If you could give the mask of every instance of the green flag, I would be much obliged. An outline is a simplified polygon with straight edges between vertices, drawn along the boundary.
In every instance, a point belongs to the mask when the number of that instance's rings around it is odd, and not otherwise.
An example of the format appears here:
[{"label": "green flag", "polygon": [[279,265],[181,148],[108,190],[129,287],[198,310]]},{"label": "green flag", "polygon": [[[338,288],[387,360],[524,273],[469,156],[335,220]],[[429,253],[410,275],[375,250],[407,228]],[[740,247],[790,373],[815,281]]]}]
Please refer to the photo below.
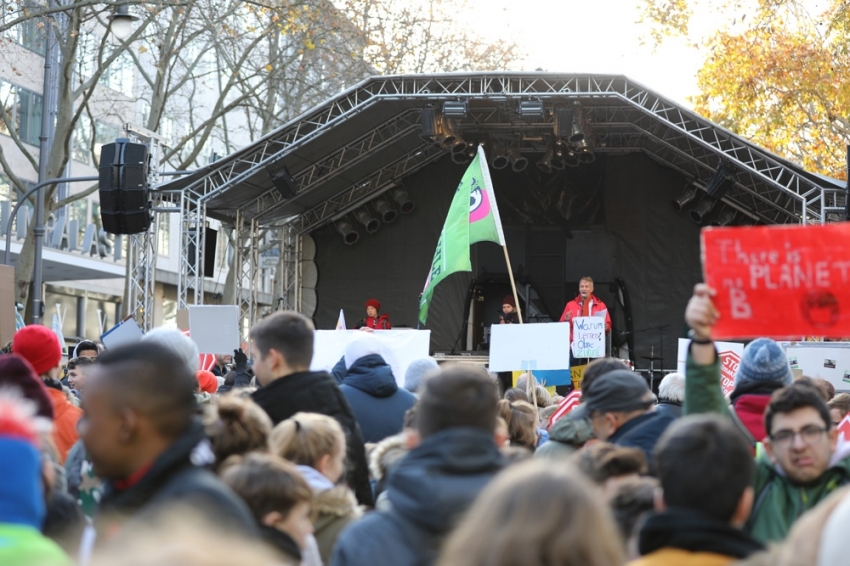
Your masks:
[{"label": "green flag", "polygon": [[478,153],[468,168],[457,188],[439,239],[431,267],[420,301],[419,321],[426,324],[429,308],[435,287],[446,277],[454,272],[471,271],[470,244],[482,241],[490,241],[504,245],[504,239],[486,159],[483,149],[479,146]]}]

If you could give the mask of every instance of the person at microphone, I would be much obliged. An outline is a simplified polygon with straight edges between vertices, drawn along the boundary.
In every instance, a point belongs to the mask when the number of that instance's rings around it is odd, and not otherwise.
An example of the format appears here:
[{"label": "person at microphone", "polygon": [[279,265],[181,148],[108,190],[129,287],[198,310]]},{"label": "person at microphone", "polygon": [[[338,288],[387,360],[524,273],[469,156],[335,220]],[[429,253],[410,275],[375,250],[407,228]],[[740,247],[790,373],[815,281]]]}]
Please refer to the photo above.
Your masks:
[{"label": "person at microphone", "polygon": [[369,332],[376,330],[388,330],[392,328],[388,314],[379,314],[381,304],[377,299],[371,298],[365,304],[367,316],[356,323],[354,328]]},{"label": "person at microphone", "polygon": [[514,298],[512,295],[504,296],[502,303],[502,307],[499,324],[518,324],[518,315]]},{"label": "person at microphone", "polygon": [[[576,317],[581,317],[594,316],[605,317],[605,322],[606,334],[610,332],[611,328],[611,322],[610,315],[606,306],[600,299],[593,294],[594,286],[592,278],[586,276],[581,279],[579,285],[579,292],[578,296],[567,304],[559,322],[567,322],[572,324],[572,319]],[[570,341],[572,346],[572,325],[570,331]],[[572,348],[571,349],[571,361],[572,359]]]}]

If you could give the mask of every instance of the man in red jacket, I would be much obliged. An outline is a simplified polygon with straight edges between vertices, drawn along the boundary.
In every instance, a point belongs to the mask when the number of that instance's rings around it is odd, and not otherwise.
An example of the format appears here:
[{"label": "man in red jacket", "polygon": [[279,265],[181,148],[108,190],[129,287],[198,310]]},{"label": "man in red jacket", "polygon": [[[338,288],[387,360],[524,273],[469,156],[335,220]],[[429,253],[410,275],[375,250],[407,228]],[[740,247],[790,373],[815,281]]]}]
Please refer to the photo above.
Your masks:
[{"label": "man in red jacket", "polygon": [[593,281],[591,277],[586,276],[581,279],[579,285],[579,294],[572,301],[568,302],[559,322],[566,322],[570,324],[571,365],[581,365],[588,362],[585,360],[577,360],[573,358],[572,351],[572,321],[574,317],[593,316],[605,317],[605,322],[606,334],[610,332],[611,328],[611,322],[610,315],[606,306],[600,299],[593,294],[594,286]]}]

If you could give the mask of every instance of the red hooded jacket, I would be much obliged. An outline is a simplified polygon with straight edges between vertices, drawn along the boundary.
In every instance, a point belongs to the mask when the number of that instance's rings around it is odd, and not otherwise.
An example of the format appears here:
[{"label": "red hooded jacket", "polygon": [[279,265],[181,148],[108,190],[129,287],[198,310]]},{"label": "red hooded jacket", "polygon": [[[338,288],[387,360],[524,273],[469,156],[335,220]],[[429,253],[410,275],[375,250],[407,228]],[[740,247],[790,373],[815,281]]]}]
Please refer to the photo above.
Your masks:
[{"label": "red hooded jacket", "polygon": [[[589,310],[590,316],[605,316],[606,333],[611,331],[611,322],[610,315],[606,306],[599,298],[592,294],[588,299],[590,301]],[[583,309],[583,301],[580,294],[574,299],[567,303],[559,322],[566,322],[568,312],[572,318],[580,317]],[[572,341],[572,324],[570,329],[571,343]]]}]

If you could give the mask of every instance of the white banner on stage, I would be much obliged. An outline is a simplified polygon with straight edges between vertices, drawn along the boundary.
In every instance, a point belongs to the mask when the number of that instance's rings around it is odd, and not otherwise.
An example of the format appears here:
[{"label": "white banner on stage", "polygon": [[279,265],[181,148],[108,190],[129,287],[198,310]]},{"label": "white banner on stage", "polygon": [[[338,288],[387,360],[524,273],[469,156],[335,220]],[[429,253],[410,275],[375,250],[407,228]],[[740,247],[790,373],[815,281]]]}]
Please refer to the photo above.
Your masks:
[{"label": "white banner on stage", "polygon": [[508,324],[491,326],[489,369],[494,372],[519,370],[525,368],[533,368],[539,370],[566,370],[570,369],[569,358],[570,324],[558,323],[539,323],[535,324]]},{"label": "white banner on stage", "polygon": [[[405,372],[412,361],[428,357],[430,348],[430,330],[377,330],[372,333],[381,343],[383,348],[383,357],[392,368],[394,375],[399,386],[403,386]],[[315,371],[330,371],[340,360],[344,355],[346,347],[350,342],[363,335],[363,331],[357,330],[316,330],[314,353],[311,369]]]}]

